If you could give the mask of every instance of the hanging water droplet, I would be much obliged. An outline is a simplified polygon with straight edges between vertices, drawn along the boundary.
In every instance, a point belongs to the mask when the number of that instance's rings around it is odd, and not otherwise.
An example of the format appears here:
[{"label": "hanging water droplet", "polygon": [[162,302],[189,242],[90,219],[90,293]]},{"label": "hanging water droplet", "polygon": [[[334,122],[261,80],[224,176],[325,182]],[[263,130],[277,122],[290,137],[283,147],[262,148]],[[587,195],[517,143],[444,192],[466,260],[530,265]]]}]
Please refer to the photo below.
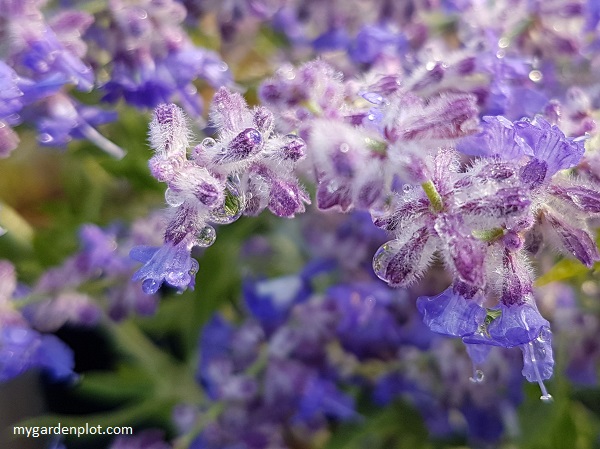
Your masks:
[{"label": "hanging water droplet", "polygon": [[41,143],[46,144],[50,143],[54,140],[52,136],[50,134],[46,133],[43,133],[38,136],[38,139]]},{"label": "hanging water droplet", "polygon": [[181,205],[184,201],[182,196],[181,193],[174,190],[170,188],[167,188],[165,192],[165,199],[168,205],[172,207],[177,207]]},{"label": "hanging water droplet", "polygon": [[543,74],[538,70],[532,70],[529,74],[529,79],[534,82],[538,82],[542,80],[543,76]]},{"label": "hanging water droplet", "polygon": [[184,280],[188,273],[172,271],[168,273],[167,273],[165,277],[165,280],[170,284],[174,286],[178,286],[182,284]]},{"label": "hanging water droplet", "polygon": [[147,294],[153,294],[157,292],[160,286],[160,283],[153,279],[145,279],[142,283],[142,290]]},{"label": "hanging water droplet", "polygon": [[212,226],[208,225],[203,228],[200,231],[197,235],[196,243],[201,247],[206,247],[210,246],[215,242],[216,238],[216,231]]},{"label": "hanging water droplet", "polygon": [[209,149],[213,148],[216,144],[216,142],[214,139],[210,138],[205,138],[202,142],[202,147],[205,149]]},{"label": "hanging water droplet", "polygon": [[474,370],[473,375],[472,377],[469,377],[469,379],[472,383],[479,384],[483,382],[485,377],[485,376],[482,370],[476,369],[478,370]]},{"label": "hanging water droplet", "polygon": [[551,403],[553,402],[553,398],[551,394],[545,394],[541,396],[540,395],[540,400],[541,400],[546,403]]}]

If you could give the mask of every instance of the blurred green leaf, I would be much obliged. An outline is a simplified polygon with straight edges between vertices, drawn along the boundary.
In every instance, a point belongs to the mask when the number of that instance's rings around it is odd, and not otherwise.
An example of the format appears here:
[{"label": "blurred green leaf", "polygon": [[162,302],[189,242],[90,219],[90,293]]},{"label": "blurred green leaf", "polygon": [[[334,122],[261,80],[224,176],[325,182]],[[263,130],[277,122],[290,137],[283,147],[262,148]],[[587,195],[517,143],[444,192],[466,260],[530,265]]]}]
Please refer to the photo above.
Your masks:
[{"label": "blurred green leaf", "polygon": [[558,262],[548,271],[538,278],[535,283],[535,286],[540,287],[552,282],[563,281],[579,276],[587,274],[589,270],[587,267],[577,260],[571,259],[563,259]]},{"label": "blurred green leaf", "polygon": [[365,421],[361,423],[346,423],[337,428],[323,449],[422,449],[434,447],[428,441],[428,433],[418,412],[403,402],[397,401],[388,406],[381,408],[372,405],[366,410],[362,411]]}]

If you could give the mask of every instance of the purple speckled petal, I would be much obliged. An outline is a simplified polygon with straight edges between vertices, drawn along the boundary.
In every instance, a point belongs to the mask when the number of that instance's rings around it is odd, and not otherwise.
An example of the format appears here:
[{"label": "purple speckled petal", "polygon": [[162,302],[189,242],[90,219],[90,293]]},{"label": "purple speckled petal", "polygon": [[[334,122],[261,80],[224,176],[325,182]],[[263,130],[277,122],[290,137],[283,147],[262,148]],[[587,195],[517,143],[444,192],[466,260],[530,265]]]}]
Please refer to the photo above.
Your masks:
[{"label": "purple speckled petal", "polygon": [[226,149],[215,156],[215,163],[219,164],[223,164],[245,160],[259,152],[262,149],[263,143],[262,137],[259,131],[253,128],[246,128],[230,141]]},{"label": "purple speckled petal", "polygon": [[550,193],[570,205],[584,212],[596,214],[600,212],[600,193],[598,190],[594,190],[581,186],[563,187],[552,185],[549,189]]},{"label": "purple speckled petal", "polygon": [[483,243],[473,237],[464,226],[462,218],[458,215],[441,214],[436,218],[434,226],[439,237],[441,238],[445,251],[449,257],[461,280],[466,283],[478,287],[483,287],[484,283],[484,266],[485,252]]},{"label": "purple speckled petal", "polygon": [[391,241],[386,243],[379,248],[373,259],[373,268],[377,276],[381,279],[385,281],[391,286],[406,286],[418,279],[426,267],[428,261],[423,256],[425,247],[429,238],[429,232],[425,226],[416,231],[407,242]]},{"label": "purple speckled petal", "polygon": [[527,211],[531,201],[524,189],[517,187],[507,187],[499,189],[494,195],[487,196],[474,200],[468,201],[460,208],[462,212],[469,214],[480,215],[497,218],[504,218],[521,214]]},{"label": "purple speckled petal", "polygon": [[546,214],[546,218],[560,239],[565,251],[579,260],[585,265],[591,268],[595,262],[600,260],[600,256],[598,249],[594,240],[587,230],[578,228],[572,226],[555,215]]}]

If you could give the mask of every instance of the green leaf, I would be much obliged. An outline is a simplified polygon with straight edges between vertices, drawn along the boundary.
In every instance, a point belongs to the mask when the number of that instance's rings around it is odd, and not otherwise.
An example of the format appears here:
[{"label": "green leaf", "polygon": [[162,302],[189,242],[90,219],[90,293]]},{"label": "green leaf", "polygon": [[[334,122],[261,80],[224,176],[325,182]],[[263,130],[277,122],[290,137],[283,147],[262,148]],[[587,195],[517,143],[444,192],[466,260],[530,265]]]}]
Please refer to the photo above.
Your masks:
[{"label": "green leaf", "polygon": [[114,372],[90,372],[83,375],[80,382],[76,387],[76,391],[81,394],[105,402],[120,402],[127,399],[142,398],[147,397],[153,393],[153,382],[142,369],[128,365],[122,365]]},{"label": "green leaf", "polygon": [[535,286],[540,287],[556,281],[563,281],[586,274],[590,271],[587,267],[577,260],[571,259],[563,259],[558,262],[548,271],[538,278],[535,283]]},{"label": "green leaf", "polygon": [[404,449],[423,449],[432,447],[428,440],[428,434],[418,413],[413,408],[402,402],[397,401],[383,408],[370,405],[368,409],[363,411],[365,420],[362,424],[352,423],[346,423],[337,428],[325,445],[324,449],[387,449],[391,448]]}]

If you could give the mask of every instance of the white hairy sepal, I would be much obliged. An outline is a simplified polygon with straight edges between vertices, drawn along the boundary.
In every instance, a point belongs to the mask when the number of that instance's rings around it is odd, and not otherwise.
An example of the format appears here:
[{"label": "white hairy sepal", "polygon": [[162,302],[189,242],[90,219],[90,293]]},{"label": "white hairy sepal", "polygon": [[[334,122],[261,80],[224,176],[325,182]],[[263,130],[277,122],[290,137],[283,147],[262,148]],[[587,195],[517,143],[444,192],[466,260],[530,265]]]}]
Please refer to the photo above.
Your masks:
[{"label": "white hairy sepal", "polygon": [[189,127],[187,117],[181,108],[173,104],[164,104],[158,106],[155,110],[153,118],[149,126],[149,140],[150,146],[160,158],[185,157],[188,147],[193,136]]}]

